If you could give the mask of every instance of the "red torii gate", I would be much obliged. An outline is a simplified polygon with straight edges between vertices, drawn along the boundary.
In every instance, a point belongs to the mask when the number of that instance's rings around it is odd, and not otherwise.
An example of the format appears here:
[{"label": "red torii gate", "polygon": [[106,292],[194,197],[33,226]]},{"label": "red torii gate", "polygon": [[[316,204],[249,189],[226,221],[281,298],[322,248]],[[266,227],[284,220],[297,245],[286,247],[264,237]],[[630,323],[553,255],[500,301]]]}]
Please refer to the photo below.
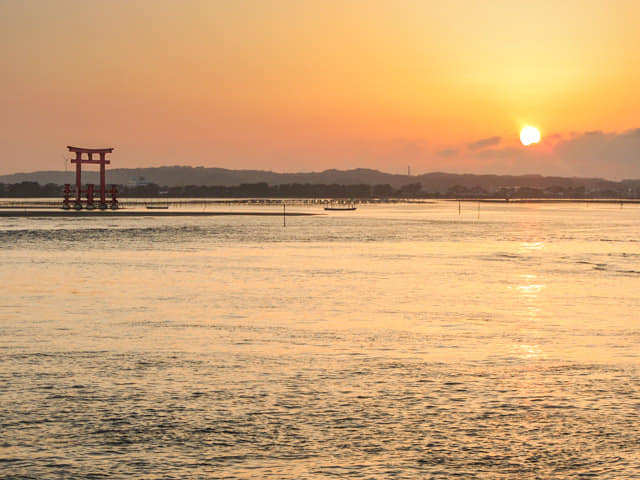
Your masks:
[{"label": "red torii gate", "polygon": [[[87,184],[87,190],[82,190],[81,169],[82,164],[96,164],[100,165],[100,199],[99,206],[102,210],[107,208],[106,198],[105,177],[105,166],[111,162],[105,158],[107,153],[111,153],[115,148],[96,149],[67,146],[68,150],[77,156],[70,161],[76,165],[76,185],[74,207],[76,209],[82,209],[82,193],[87,193],[87,209],[95,209],[93,196],[94,194],[94,184]],[[111,203],[110,207],[114,209],[118,208],[116,187],[112,184],[111,191]],[[70,208],[69,195],[70,197],[70,184],[65,184],[65,194],[63,204],[63,208]],[[93,154],[99,154],[99,159],[93,160]],[[82,158],[82,154],[87,154],[87,159]]]}]

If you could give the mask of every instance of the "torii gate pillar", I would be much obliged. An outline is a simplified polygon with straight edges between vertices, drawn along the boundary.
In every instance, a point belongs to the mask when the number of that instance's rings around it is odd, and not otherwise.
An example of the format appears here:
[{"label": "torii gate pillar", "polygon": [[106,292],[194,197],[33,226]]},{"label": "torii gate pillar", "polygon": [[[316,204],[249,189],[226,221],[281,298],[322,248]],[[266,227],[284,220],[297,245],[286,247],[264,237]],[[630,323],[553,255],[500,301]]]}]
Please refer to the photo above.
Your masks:
[{"label": "torii gate pillar", "polygon": [[[78,209],[82,208],[82,195],[81,164],[99,164],[100,168],[100,200],[99,207],[103,209],[107,208],[106,199],[105,170],[105,166],[111,162],[106,159],[106,154],[112,152],[114,148],[94,149],[67,146],[68,150],[76,155],[75,159],[71,159],[71,163],[75,163],[76,169],[76,174],[75,176],[76,184],[74,208]],[[93,201],[93,185],[90,185],[87,192],[92,192],[87,197],[87,208],[94,208]],[[63,203],[64,208],[69,208],[68,197],[68,187],[65,188],[65,200]],[[117,208],[117,201],[113,193],[114,189],[112,187],[112,192],[111,209]],[[99,154],[99,160],[93,160],[93,154]],[[82,158],[82,154],[87,154],[87,159]]]}]

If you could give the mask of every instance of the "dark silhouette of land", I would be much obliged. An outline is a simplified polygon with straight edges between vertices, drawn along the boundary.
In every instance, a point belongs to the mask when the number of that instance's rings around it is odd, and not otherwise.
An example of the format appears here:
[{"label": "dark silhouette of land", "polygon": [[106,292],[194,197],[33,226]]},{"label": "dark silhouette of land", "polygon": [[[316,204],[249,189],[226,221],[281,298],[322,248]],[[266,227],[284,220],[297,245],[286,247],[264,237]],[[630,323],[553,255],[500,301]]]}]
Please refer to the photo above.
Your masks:
[{"label": "dark silhouette of land", "polygon": [[[230,216],[283,216],[281,212],[246,211],[183,211],[185,210],[155,211],[123,210],[107,210],[103,211],[99,210],[84,210],[80,211],[70,210],[28,210],[24,209],[17,211],[0,211],[0,217],[33,217],[38,218],[45,217],[49,218],[54,217],[69,217],[73,218],[84,217],[92,218],[111,217],[177,217]],[[312,216],[318,214],[305,212],[290,212],[285,215],[289,217],[300,216]]]},{"label": "dark silhouette of land", "polygon": [[[161,167],[140,169],[115,169],[108,171],[107,184],[117,184],[121,197],[151,197],[284,198],[561,198],[640,198],[640,179],[613,181],[599,178],[553,177],[538,175],[486,175],[435,173],[414,176],[390,174],[369,169],[341,170],[327,170],[322,172],[290,174],[260,171],[194,167]],[[60,197],[63,183],[73,183],[73,172],[44,171],[0,176],[0,197]],[[97,172],[85,172],[83,183],[92,183],[98,180]]]}]

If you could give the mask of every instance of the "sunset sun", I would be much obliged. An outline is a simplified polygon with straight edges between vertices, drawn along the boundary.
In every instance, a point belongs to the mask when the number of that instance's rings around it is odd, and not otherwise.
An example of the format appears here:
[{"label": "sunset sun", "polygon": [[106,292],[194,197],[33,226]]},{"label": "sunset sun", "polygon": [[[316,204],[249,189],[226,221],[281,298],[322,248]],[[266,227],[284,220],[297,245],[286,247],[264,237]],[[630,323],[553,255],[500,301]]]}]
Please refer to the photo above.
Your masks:
[{"label": "sunset sun", "polygon": [[532,144],[540,142],[541,136],[539,131],[536,127],[530,126],[526,126],[521,130],[520,135],[520,140],[524,146],[528,146]]}]

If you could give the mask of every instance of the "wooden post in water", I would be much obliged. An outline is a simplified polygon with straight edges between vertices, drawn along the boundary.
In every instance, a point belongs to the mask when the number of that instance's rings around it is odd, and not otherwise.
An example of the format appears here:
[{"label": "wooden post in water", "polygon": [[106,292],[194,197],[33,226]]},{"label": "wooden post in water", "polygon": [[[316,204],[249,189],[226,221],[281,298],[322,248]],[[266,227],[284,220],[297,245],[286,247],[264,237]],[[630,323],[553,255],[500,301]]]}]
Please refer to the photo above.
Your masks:
[{"label": "wooden post in water", "polygon": [[283,227],[286,227],[286,203],[283,202]]},{"label": "wooden post in water", "polygon": [[461,214],[461,202],[459,199],[458,204],[458,212],[460,216]]}]

